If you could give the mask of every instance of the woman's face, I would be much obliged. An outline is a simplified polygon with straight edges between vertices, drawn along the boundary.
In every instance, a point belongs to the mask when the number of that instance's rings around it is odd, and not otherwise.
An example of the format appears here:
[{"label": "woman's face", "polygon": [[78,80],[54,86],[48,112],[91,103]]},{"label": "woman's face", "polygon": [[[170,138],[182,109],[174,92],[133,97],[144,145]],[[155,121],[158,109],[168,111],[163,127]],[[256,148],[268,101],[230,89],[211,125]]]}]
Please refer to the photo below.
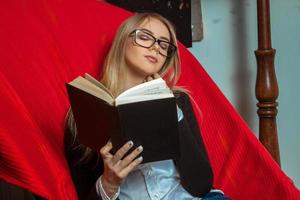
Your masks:
[{"label": "woman's face", "polygon": [[[150,76],[158,72],[162,67],[166,60],[166,57],[160,54],[159,52],[162,52],[162,47],[156,42],[152,47],[148,48],[142,47],[135,42],[135,37],[134,35],[128,38],[127,42],[127,46],[125,54],[125,59],[129,74],[143,80],[148,76]],[[166,26],[162,22],[157,19],[153,18],[149,18],[144,21],[137,29],[142,30],[142,32],[140,32],[142,35],[140,39],[144,41],[143,37],[151,37],[151,35],[158,39],[170,42],[170,35],[168,30]],[[148,33],[148,35],[143,35],[143,33]],[[145,38],[146,41],[150,38]]]}]

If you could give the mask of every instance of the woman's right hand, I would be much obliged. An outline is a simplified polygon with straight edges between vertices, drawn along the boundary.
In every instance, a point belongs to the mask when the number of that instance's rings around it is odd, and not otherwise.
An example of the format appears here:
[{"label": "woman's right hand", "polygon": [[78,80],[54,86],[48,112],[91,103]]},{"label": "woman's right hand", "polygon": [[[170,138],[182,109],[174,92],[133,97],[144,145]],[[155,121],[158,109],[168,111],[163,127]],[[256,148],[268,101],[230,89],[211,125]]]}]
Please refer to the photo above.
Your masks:
[{"label": "woman's right hand", "polygon": [[141,163],[143,158],[141,156],[136,158],[143,150],[142,145],[137,148],[124,158],[123,157],[133,145],[133,141],[130,141],[125,144],[113,155],[109,152],[112,148],[112,144],[110,141],[100,149],[100,153],[102,157],[104,165],[104,171],[101,180],[103,188],[106,194],[111,198],[115,195],[118,189],[122,182],[127,176],[135,167]]}]

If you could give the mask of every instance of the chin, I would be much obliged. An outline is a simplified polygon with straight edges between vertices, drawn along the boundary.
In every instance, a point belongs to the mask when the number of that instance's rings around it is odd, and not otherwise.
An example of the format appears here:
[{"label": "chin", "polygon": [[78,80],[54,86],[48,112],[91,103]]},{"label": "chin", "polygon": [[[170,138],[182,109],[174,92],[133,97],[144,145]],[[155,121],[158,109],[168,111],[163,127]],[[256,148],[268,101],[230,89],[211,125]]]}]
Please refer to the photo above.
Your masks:
[{"label": "chin", "polygon": [[154,74],[158,72],[144,72],[142,76],[145,78]]},{"label": "chin", "polygon": [[161,68],[161,67],[150,65],[145,67],[147,68],[145,69],[150,69],[152,70],[148,70],[144,71],[148,74],[146,75],[152,75],[159,72]]},{"label": "chin", "polygon": [[150,76],[156,73],[158,73],[161,68],[162,67],[155,66],[152,64],[144,63],[144,65],[132,65],[132,68],[131,69],[135,71],[136,74],[144,79],[148,76]]}]

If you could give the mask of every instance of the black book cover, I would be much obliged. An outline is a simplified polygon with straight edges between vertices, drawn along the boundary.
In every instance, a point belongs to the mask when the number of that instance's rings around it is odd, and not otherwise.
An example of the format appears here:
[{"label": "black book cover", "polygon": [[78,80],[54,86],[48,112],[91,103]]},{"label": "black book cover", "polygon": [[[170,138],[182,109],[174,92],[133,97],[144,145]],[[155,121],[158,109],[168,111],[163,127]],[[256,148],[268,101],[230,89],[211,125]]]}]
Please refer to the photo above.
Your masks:
[{"label": "black book cover", "polygon": [[144,150],[141,154],[143,157],[143,163],[169,159],[174,159],[179,156],[178,125],[175,97],[123,104],[116,107],[111,105],[95,96],[73,86],[67,84],[67,90],[78,133],[78,138],[80,143],[98,151],[101,147],[105,145],[110,138],[113,145],[112,153],[114,153],[130,139],[135,143],[131,150],[133,150],[141,144]]}]

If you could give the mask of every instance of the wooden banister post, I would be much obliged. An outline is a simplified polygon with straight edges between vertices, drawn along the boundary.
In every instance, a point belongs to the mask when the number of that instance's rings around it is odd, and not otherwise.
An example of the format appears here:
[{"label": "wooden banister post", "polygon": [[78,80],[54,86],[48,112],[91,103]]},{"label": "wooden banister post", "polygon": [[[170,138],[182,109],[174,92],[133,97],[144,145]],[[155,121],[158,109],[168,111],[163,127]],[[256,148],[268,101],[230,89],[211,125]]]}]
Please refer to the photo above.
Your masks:
[{"label": "wooden banister post", "polygon": [[258,100],[257,107],[258,105],[259,125],[259,139],[266,148],[270,153],[276,162],[280,165],[280,158],[278,141],[276,119],[277,111],[277,107],[278,103],[276,101],[278,94],[278,87],[274,65],[275,49],[272,49],[271,42],[270,19],[270,11],[269,0],[257,0],[257,11],[258,33],[258,48],[255,52],[257,63],[257,75],[255,93],[256,91],[256,97]]}]

